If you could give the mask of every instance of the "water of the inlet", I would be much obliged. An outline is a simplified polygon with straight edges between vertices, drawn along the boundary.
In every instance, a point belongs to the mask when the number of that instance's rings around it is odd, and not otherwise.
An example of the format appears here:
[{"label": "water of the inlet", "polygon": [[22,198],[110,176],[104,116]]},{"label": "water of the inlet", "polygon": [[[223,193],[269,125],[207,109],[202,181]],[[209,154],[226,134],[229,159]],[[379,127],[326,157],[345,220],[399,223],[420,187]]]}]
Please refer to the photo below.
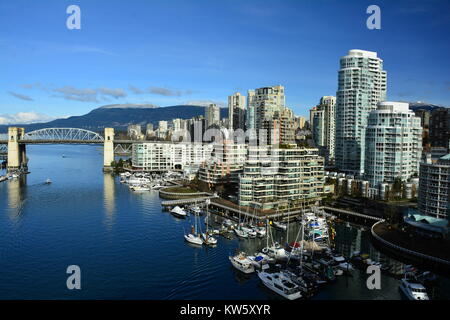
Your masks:
[{"label": "water of the inlet", "polygon": [[[231,240],[218,237],[218,245],[213,248],[191,246],[184,241],[183,234],[190,229],[192,222],[189,218],[181,220],[162,210],[158,192],[134,193],[116,177],[102,172],[103,149],[97,146],[69,145],[38,145],[27,147],[30,173],[23,178],[0,182],[0,299],[263,299],[281,299],[261,284],[256,274],[244,276],[231,267],[228,256],[238,250],[254,253],[265,245],[265,239]],[[313,299],[400,299],[398,280],[386,275],[382,275],[381,290],[368,290],[366,284],[367,276],[364,271],[357,270],[352,277],[341,276],[337,282],[322,289]],[[370,244],[369,229],[345,223],[337,226],[337,248],[346,255],[356,250],[370,254],[374,259],[397,265],[401,270],[401,264],[380,254]],[[81,290],[68,290],[66,284],[67,276],[66,270],[69,265],[78,265],[81,269]],[[297,232],[296,226],[292,225],[288,240],[293,241]],[[276,232],[280,242],[286,242],[286,234]],[[53,180],[50,185],[43,184],[47,178]]]}]

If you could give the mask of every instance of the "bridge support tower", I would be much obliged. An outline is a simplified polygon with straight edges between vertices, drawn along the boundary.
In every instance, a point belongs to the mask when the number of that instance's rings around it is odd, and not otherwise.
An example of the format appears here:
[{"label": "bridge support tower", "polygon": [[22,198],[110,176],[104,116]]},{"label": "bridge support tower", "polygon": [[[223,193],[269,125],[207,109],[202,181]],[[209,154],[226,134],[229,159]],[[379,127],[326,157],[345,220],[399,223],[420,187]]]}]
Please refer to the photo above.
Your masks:
[{"label": "bridge support tower", "polygon": [[113,170],[111,164],[114,160],[114,128],[105,128],[104,131],[104,162],[103,171],[105,172],[109,172]]},{"label": "bridge support tower", "polygon": [[14,171],[19,169],[23,166],[27,166],[26,154],[26,150],[25,145],[20,145],[18,140],[22,139],[25,133],[25,129],[17,127],[8,127],[8,150],[7,171]]}]

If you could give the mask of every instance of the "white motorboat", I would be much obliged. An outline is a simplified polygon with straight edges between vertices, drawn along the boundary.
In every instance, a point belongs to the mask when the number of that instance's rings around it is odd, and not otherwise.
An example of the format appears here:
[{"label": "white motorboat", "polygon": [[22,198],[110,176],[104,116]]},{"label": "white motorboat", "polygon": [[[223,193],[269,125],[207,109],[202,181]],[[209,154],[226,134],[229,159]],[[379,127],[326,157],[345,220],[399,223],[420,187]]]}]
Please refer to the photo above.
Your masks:
[{"label": "white motorboat", "polygon": [[231,263],[235,268],[244,273],[249,274],[247,273],[252,273],[255,271],[254,266],[251,260],[247,257],[245,253],[241,252],[234,256],[229,256],[229,259]]},{"label": "white motorboat", "polygon": [[288,277],[282,273],[276,273],[258,272],[258,276],[266,287],[270,289],[283,297],[290,300],[295,300],[301,298],[301,291],[300,287],[296,284]]},{"label": "white motorboat", "polygon": [[223,221],[223,225],[227,227],[231,227],[233,224],[233,222],[229,219],[227,219]]},{"label": "white motorboat", "polygon": [[262,238],[266,236],[266,228],[264,227],[258,227],[256,228],[257,236]]},{"label": "white motorboat", "polygon": [[183,209],[178,206],[175,206],[170,212],[175,215],[181,217],[186,217],[187,215],[187,214]]},{"label": "white motorboat", "polygon": [[250,260],[255,267],[265,269],[269,268],[268,263],[271,262],[275,262],[275,260],[267,255],[263,253],[255,253],[255,255],[246,257]]},{"label": "white motorboat", "polygon": [[200,207],[196,206],[194,206],[189,209],[195,214],[200,215],[202,213]]},{"label": "white motorboat", "polygon": [[164,187],[165,186],[163,186],[159,184],[154,184],[156,185],[152,185],[151,189],[154,190],[158,190]]},{"label": "white motorboat", "polygon": [[429,300],[425,287],[422,284],[405,279],[402,279],[399,288],[404,295],[410,300]]},{"label": "white motorboat", "polygon": [[238,237],[244,238],[248,238],[248,234],[243,230],[239,228],[235,228],[234,231]]},{"label": "white motorboat", "polygon": [[274,227],[275,227],[282,230],[286,231],[287,229],[287,224],[286,224],[282,222],[274,221],[273,223]]},{"label": "white motorboat", "polygon": [[49,179],[50,178],[46,179],[45,184],[50,184],[53,182]]},{"label": "white motorboat", "polygon": [[186,241],[192,244],[198,245],[202,245],[203,244],[203,240],[201,239],[202,238],[193,234],[187,234],[189,235],[184,235]]},{"label": "white motorboat", "polygon": [[136,192],[139,192],[150,191],[150,188],[146,186],[140,185],[135,185],[137,186],[132,186],[131,189]]},{"label": "white motorboat", "polygon": [[279,244],[275,243],[274,245],[267,247],[263,248],[262,251],[265,254],[277,260],[285,260],[289,257],[288,256],[284,248],[282,248]]}]

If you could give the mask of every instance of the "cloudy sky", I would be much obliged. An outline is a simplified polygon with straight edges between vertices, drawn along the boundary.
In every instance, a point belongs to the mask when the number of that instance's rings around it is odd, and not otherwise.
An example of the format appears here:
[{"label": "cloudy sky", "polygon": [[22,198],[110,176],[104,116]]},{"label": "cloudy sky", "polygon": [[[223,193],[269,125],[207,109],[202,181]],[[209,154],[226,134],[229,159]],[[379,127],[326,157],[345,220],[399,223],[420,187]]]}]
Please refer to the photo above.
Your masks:
[{"label": "cloudy sky", "polygon": [[[299,115],[307,115],[310,108],[324,95],[335,95],[337,87],[337,74],[339,59],[351,49],[364,49],[378,52],[388,73],[388,100],[422,101],[449,106],[450,102],[450,41],[450,2],[445,0],[409,1],[391,1],[253,0],[168,0],[124,1],[112,0],[82,1],[46,0],[32,1],[18,0],[12,1],[0,0],[0,123],[47,121],[56,117],[84,114],[101,105],[120,103],[135,103],[165,106],[186,103],[191,104],[212,101],[225,105],[227,96],[238,90],[244,94],[249,89],[280,84],[286,87],[287,104]],[[66,7],[75,3],[81,7],[81,30],[69,30],[66,26]],[[381,9],[381,30],[370,30],[366,28],[367,6],[377,4]]]}]

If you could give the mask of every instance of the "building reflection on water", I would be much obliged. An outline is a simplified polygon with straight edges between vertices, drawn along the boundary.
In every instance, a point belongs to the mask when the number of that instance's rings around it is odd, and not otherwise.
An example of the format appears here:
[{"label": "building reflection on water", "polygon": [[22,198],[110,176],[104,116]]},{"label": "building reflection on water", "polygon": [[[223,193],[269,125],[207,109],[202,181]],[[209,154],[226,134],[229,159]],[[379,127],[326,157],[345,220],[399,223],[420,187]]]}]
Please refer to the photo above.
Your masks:
[{"label": "building reflection on water", "polygon": [[115,183],[114,176],[106,172],[103,176],[103,192],[105,215],[105,223],[109,229],[111,228],[114,222],[114,218],[116,210],[115,197]]},{"label": "building reflection on water", "polygon": [[334,243],[335,245],[335,250],[347,257],[351,257],[356,252],[363,254],[367,254],[372,261],[383,263],[382,264],[389,267],[391,273],[398,275],[404,274],[405,267],[404,263],[395,260],[381,253],[372,246],[371,241],[370,228],[362,226],[350,224],[351,223],[338,223],[334,225],[336,230],[336,235]]},{"label": "building reflection on water", "polygon": [[9,218],[13,221],[18,221],[23,211],[23,207],[25,203],[26,199],[25,192],[26,190],[27,176],[23,175],[18,178],[11,179],[6,183],[7,187],[8,209],[8,214]]}]

